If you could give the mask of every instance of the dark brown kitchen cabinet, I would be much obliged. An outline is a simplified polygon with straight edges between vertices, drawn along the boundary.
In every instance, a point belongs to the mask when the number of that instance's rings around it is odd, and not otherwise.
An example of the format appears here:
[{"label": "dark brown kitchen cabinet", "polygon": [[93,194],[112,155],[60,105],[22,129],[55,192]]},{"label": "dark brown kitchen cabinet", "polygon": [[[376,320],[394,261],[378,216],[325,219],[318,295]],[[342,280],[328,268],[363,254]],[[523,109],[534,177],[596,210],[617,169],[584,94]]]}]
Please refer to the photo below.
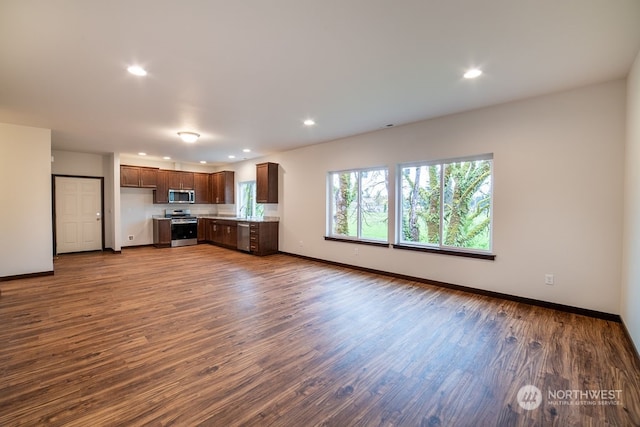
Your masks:
[{"label": "dark brown kitchen cabinet", "polygon": [[234,171],[221,171],[221,172],[217,172],[210,175],[210,185],[211,193],[210,202],[216,204],[234,204]]},{"label": "dark brown kitchen cabinet", "polygon": [[159,204],[164,204],[168,203],[168,192],[169,188],[168,183],[168,175],[169,171],[165,170],[158,170],[157,177],[157,183],[156,188],[153,193],[154,199],[154,203]]},{"label": "dark brown kitchen cabinet", "polygon": [[[279,222],[249,222],[250,253],[261,256],[278,253],[278,246]],[[199,219],[204,226],[204,240],[209,243],[231,249],[238,249],[238,220],[212,219]],[[201,241],[200,235],[201,231],[199,221],[199,235],[198,240]]]},{"label": "dark brown kitchen cabinet", "polygon": [[267,162],[267,163],[256,164],[256,203],[278,203],[278,164],[276,163]]},{"label": "dark brown kitchen cabinet", "polygon": [[228,220],[208,219],[206,225],[205,240],[210,243],[232,249],[237,249],[237,221]]},{"label": "dark brown kitchen cabinet", "polygon": [[233,249],[237,249],[237,222],[233,221],[225,221],[221,224],[222,228],[222,245],[229,248]]},{"label": "dark brown kitchen cabinet", "polygon": [[250,225],[250,252],[256,255],[262,256],[277,253],[278,251],[278,242],[279,226],[278,222],[252,222]]},{"label": "dark brown kitchen cabinet", "polygon": [[213,243],[214,239],[214,220],[210,220],[209,219],[205,220],[205,241]]},{"label": "dark brown kitchen cabinet", "polygon": [[159,247],[167,247],[171,246],[171,221],[167,219],[153,219],[153,240],[154,246]]},{"label": "dark brown kitchen cabinet", "polygon": [[206,230],[207,224],[209,220],[204,218],[198,218],[197,239],[198,243],[202,243],[206,241]]},{"label": "dark brown kitchen cabinet", "polygon": [[158,168],[144,167],[124,165],[120,165],[120,186],[123,187],[148,188],[156,188],[157,182],[157,176]]},{"label": "dark brown kitchen cabinet", "polygon": [[194,190],[194,172],[176,171],[168,171],[168,185],[170,189],[187,190]]},{"label": "dark brown kitchen cabinet", "polygon": [[198,204],[210,203],[210,198],[211,194],[210,187],[210,174],[206,173],[194,173],[194,181],[195,199],[195,203]]},{"label": "dark brown kitchen cabinet", "polygon": [[205,241],[216,244],[222,244],[222,228],[220,224],[218,224],[218,220],[208,219],[206,222]]}]

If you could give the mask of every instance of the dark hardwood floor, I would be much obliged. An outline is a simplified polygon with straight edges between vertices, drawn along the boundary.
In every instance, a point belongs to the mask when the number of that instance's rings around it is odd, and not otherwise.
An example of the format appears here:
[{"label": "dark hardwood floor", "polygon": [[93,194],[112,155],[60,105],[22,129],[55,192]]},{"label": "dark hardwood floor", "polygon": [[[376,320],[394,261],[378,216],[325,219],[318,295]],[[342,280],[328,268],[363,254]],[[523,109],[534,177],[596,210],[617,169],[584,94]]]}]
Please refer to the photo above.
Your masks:
[{"label": "dark hardwood floor", "polygon": [[[281,255],[260,258],[207,245],[169,249],[141,248],[124,249],[120,255],[96,253],[60,256],[55,262],[55,275],[3,282],[0,306],[0,426],[28,425],[105,426],[169,425],[186,426],[274,425],[279,426],[533,426],[640,425],[640,367],[619,323],[444,289]],[[518,405],[518,390],[528,384],[541,390],[540,406],[529,411]],[[592,395],[598,390],[612,390],[605,397]],[[535,394],[527,394],[525,405],[535,401]],[[589,397],[571,395],[572,391],[591,393]]]}]

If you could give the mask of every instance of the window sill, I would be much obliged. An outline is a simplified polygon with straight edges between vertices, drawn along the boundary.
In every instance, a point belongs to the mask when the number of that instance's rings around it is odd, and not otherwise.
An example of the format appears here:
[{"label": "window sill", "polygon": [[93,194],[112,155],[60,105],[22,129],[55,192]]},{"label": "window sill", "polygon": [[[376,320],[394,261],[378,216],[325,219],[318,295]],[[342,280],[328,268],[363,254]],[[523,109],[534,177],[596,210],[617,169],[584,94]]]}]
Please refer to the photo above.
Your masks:
[{"label": "window sill", "polygon": [[496,256],[495,254],[472,252],[468,252],[451,250],[438,248],[422,247],[406,245],[395,244],[391,246],[395,249],[408,250],[423,252],[435,253],[437,254],[455,256],[488,260],[495,260]]},{"label": "window sill", "polygon": [[389,247],[389,244],[385,242],[380,242],[361,240],[334,237],[324,236],[324,240],[351,243],[365,245],[381,247]]},{"label": "window sill", "polygon": [[[446,249],[396,244],[391,245],[394,249],[407,250],[422,252],[434,253],[442,255],[456,256],[461,257],[488,260],[494,261],[496,257],[496,254],[472,252],[458,251]],[[390,245],[385,242],[379,242],[336,237],[324,236],[324,240],[357,244],[381,247],[389,247]]]}]

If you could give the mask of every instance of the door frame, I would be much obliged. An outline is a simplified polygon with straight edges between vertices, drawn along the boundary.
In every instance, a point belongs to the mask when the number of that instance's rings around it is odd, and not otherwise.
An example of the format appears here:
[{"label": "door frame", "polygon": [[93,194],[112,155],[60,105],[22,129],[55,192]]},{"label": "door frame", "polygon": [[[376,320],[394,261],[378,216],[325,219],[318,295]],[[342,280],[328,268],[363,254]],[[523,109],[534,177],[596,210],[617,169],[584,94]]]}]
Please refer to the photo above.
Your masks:
[{"label": "door frame", "polygon": [[100,189],[101,193],[100,197],[101,211],[101,241],[102,239],[101,250],[105,251],[105,233],[104,196],[104,177],[71,175],[61,174],[52,174],[51,189],[52,187],[52,210],[53,232],[53,242],[52,253],[55,258],[58,255],[56,250],[57,244],[56,207],[56,186],[55,188],[56,177],[67,178],[90,179],[95,179],[100,181]]}]

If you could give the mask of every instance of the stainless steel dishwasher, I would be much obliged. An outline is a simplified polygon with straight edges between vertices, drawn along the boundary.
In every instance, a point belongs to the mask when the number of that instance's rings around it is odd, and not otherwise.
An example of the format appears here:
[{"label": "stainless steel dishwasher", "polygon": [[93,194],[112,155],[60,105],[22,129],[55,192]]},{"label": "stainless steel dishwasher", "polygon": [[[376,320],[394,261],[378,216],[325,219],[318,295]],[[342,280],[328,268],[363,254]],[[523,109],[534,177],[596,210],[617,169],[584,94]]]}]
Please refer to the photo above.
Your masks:
[{"label": "stainless steel dishwasher", "polygon": [[237,225],[237,249],[243,251],[250,252],[250,228],[249,223],[243,222],[239,222]]}]

